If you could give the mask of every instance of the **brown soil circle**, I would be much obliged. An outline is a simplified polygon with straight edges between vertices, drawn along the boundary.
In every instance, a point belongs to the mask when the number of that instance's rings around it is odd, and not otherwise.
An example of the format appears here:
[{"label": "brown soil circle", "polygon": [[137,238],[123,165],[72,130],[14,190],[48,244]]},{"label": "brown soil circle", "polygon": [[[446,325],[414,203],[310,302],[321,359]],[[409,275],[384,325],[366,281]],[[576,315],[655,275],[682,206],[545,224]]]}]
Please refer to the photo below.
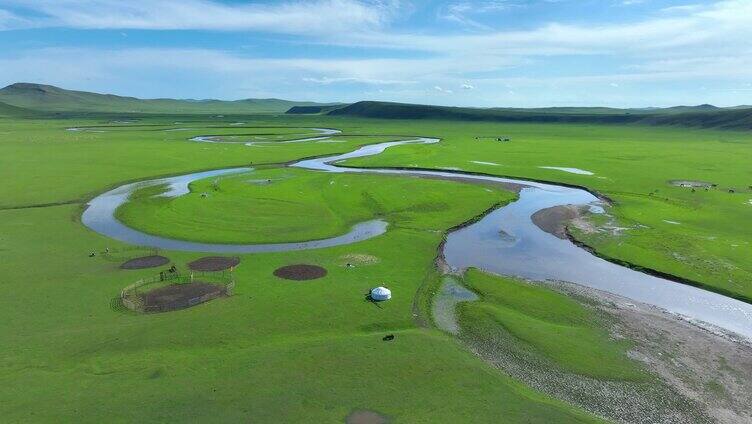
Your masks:
[{"label": "brown soil circle", "polygon": [[200,258],[188,264],[189,269],[196,271],[223,271],[237,266],[240,262],[240,257],[231,257],[212,256]]},{"label": "brown soil circle", "polygon": [[144,304],[144,312],[164,312],[182,309],[197,305],[222,296],[226,296],[226,290],[225,286],[194,281],[190,283],[176,283],[154,289],[144,293],[139,294]]},{"label": "brown soil circle", "polygon": [[345,424],[386,424],[392,421],[389,418],[377,412],[369,410],[353,410],[345,419]]},{"label": "brown soil circle", "polygon": [[304,264],[295,264],[277,268],[273,274],[277,277],[290,280],[311,280],[321,278],[328,274],[325,268],[316,265]]},{"label": "brown soil circle", "polygon": [[151,255],[131,259],[121,264],[120,267],[122,269],[140,269],[151,268],[160,266],[168,264],[170,262],[169,258],[163,256],[157,255]]}]

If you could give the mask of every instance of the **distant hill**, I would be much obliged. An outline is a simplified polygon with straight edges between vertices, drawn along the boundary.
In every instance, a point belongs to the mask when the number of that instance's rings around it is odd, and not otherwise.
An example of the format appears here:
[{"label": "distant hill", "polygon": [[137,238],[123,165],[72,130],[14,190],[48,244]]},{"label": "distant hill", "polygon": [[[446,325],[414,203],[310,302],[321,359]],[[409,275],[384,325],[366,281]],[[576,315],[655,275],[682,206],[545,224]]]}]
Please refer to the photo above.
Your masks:
[{"label": "distant hill", "polygon": [[711,105],[691,106],[683,106],[661,109],[620,109],[598,108],[552,108],[530,109],[470,108],[421,105],[383,102],[363,101],[327,112],[333,116],[352,116],[387,119],[427,119],[504,122],[576,123],[628,124],[633,123],[652,125],[671,125],[708,128],[752,130],[752,109],[720,108]]},{"label": "distant hill", "polygon": [[294,106],[322,106],[327,105],[313,102],[300,102],[275,99],[247,99],[234,101],[204,100],[145,99],[62,89],[54,86],[29,83],[15,83],[0,90],[0,101],[9,105],[34,110],[48,112],[156,113],[181,114],[214,114],[283,113]]},{"label": "distant hill", "polygon": [[327,113],[333,110],[346,106],[346,104],[337,104],[333,105],[307,106],[294,106],[287,110],[286,114],[318,114]]},{"label": "distant hill", "polygon": [[[652,107],[650,108],[621,108],[599,107],[559,107],[537,108],[495,108],[495,110],[516,111],[547,113],[570,114],[630,114],[677,113],[712,111],[725,110],[721,108],[708,104],[694,106],[678,106],[663,108]],[[734,108],[744,108],[740,106]]]}]

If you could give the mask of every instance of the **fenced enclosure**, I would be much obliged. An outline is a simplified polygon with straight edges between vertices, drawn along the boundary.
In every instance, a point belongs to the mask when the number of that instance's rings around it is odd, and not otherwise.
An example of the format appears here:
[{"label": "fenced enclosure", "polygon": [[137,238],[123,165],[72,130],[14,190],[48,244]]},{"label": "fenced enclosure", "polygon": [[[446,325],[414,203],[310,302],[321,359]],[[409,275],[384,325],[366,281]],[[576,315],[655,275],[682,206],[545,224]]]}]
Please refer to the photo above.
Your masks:
[{"label": "fenced enclosure", "polygon": [[163,271],[159,275],[146,279],[142,279],[122,289],[120,295],[121,303],[129,310],[146,313],[163,312],[187,308],[221,297],[231,296],[234,292],[235,282],[232,271],[208,272],[194,272],[182,274],[177,272]]}]

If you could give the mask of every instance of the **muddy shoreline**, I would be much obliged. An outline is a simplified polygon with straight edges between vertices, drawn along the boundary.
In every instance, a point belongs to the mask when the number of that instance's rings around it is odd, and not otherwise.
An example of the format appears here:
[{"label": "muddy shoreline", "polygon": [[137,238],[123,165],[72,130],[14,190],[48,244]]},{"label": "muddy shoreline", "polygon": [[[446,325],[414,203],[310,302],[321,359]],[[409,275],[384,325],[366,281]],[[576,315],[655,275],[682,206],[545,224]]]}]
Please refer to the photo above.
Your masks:
[{"label": "muddy shoreline", "polygon": [[567,239],[567,235],[566,226],[568,222],[583,215],[582,206],[567,205],[565,206],[555,206],[550,208],[542,209],[534,213],[531,217],[534,224],[544,231],[561,239]]},{"label": "muddy shoreline", "polygon": [[700,326],[659,308],[595,289],[567,282],[528,282],[532,284],[542,285],[568,295],[596,313],[605,324],[612,338],[631,342],[632,346],[628,352],[629,357],[642,365],[653,377],[645,381],[607,381],[594,379],[564,371],[541,355],[530,350],[502,327],[495,332],[478,335],[462,329],[456,337],[471,352],[502,372],[556,398],[575,404],[599,416],[616,422],[641,424],[686,422],[701,423],[738,423],[752,421],[752,411],[747,407],[752,401],[752,380],[747,377],[752,374],[752,342],[740,339],[720,329]]},{"label": "muddy shoreline", "polygon": [[729,423],[752,422],[752,411],[749,407],[752,401],[752,343],[748,340],[743,340],[718,328],[702,326],[656,307],[597,290],[570,283],[554,282],[549,285],[575,297],[581,296],[590,301],[595,309],[614,319],[611,330],[612,338],[632,340],[636,345],[629,352],[630,357],[642,363],[672,389],[695,404],[714,422]]}]

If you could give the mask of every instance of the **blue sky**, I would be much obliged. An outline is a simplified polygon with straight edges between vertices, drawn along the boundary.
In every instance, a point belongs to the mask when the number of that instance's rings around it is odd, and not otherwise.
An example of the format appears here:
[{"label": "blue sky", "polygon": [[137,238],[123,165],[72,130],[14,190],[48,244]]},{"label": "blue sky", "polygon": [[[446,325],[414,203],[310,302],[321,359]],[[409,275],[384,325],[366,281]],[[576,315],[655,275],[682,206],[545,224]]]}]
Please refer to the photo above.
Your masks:
[{"label": "blue sky", "polygon": [[143,97],[204,98],[236,99],[254,97],[274,97],[298,100],[333,101],[377,100],[467,106],[610,106],[635,107],[709,103],[725,106],[752,103],[752,0],[695,1],[691,0],[492,0],[484,1],[356,0],[263,1],[175,0],[0,0],[0,85],[21,81],[46,83],[69,88]]}]

